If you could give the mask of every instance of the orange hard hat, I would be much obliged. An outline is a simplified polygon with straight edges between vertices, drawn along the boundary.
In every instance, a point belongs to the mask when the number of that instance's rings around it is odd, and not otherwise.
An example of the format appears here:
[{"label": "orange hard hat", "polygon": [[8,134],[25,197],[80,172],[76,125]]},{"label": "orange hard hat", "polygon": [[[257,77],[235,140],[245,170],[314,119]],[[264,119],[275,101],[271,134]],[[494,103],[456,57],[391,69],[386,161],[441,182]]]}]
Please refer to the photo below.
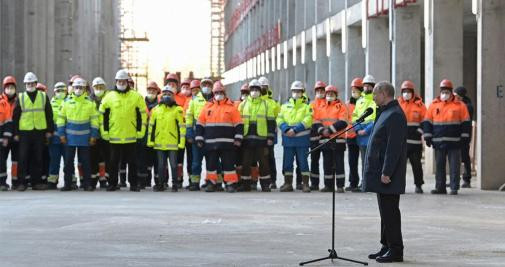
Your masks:
[{"label": "orange hard hat", "polygon": [[407,89],[411,89],[414,90],[415,88],[415,86],[413,82],[409,80],[405,80],[401,85],[401,90]]},{"label": "orange hard hat", "polygon": [[327,86],[326,83],[325,83],[322,81],[317,81],[314,86],[314,90],[316,89],[323,88],[323,89]]},{"label": "orange hard hat", "polygon": [[159,94],[161,91],[161,90],[155,81],[149,81],[148,84],[147,89],[155,89]]},{"label": "orange hard hat", "polygon": [[333,92],[338,93],[338,88],[336,86],[332,85],[329,85],[325,87],[325,92],[327,93],[329,92]]},{"label": "orange hard hat", "polygon": [[190,79],[186,79],[181,82],[181,87],[182,85],[186,85],[190,86],[191,80]]},{"label": "orange hard hat", "polygon": [[240,89],[241,93],[243,91],[250,91],[249,87],[250,86],[246,83],[242,85]]},{"label": "orange hard hat", "polygon": [[440,84],[440,88],[453,89],[453,85],[451,81],[447,79],[443,79]]},{"label": "orange hard hat", "polygon": [[363,82],[361,78],[357,77],[358,78],[354,78],[351,83],[351,87],[353,87],[362,88],[363,86]]},{"label": "orange hard hat", "polygon": [[176,81],[174,82],[179,83],[179,79],[177,75],[174,73],[169,73],[168,75],[167,73],[166,79],[165,77],[166,82],[172,81]]},{"label": "orange hard hat", "polygon": [[36,88],[36,89],[40,91],[47,92],[47,88],[46,85],[45,85],[41,83],[37,83]]},{"label": "orange hard hat", "polygon": [[190,89],[196,88],[200,88],[200,81],[198,80],[192,80],[190,84]]},{"label": "orange hard hat", "polygon": [[3,88],[4,88],[8,85],[10,84],[14,84],[14,86],[17,86],[17,83],[15,77],[11,76],[6,76],[3,81]]},{"label": "orange hard hat", "polygon": [[222,81],[216,81],[213,86],[212,93],[220,92],[224,92],[225,90],[225,89],[222,83],[220,82]]}]

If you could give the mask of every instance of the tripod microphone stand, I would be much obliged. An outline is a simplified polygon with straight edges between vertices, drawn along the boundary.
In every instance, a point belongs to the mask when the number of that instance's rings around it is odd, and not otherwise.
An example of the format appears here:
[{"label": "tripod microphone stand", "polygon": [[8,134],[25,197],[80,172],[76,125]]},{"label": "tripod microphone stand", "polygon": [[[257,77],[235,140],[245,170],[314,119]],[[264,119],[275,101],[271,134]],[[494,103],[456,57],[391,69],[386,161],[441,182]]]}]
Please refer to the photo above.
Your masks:
[{"label": "tripod microphone stand", "polygon": [[[330,260],[333,262],[334,259],[346,261],[365,265],[366,267],[369,263],[341,257],[337,253],[335,249],[335,175],[333,175],[332,185],[332,246],[330,250],[328,248],[329,256],[325,257],[302,262],[298,265],[302,266],[307,264],[321,261],[326,260]],[[359,125],[363,122],[366,116],[363,116],[357,120],[355,124],[351,127],[324,142],[308,152],[309,154],[320,149],[329,142],[333,140]]]}]

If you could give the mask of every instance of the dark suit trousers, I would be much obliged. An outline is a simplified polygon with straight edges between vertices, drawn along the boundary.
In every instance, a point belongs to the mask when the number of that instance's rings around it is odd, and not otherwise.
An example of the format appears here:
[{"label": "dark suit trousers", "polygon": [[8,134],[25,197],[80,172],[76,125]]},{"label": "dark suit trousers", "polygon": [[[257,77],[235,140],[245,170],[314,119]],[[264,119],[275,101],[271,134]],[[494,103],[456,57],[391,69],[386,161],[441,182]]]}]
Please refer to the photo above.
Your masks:
[{"label": "dark suit trousers", "polygon": [[401,229],[401,215],[399,207],[400,195],[396,194],[382,194],[378,193],[377,197],[381,220],[381,239],[380,241],[383,246],[387,247],[397,253],[403,255],[403,245]]}]

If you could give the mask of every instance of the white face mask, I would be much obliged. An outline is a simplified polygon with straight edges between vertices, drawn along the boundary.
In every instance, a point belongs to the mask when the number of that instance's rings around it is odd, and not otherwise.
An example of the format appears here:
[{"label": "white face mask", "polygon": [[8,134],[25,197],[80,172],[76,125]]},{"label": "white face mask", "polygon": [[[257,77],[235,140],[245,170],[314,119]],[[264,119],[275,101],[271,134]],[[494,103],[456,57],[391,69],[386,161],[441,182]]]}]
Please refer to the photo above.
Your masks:
[{"label": "white face mask", "polygon": [[302,94],[303,93],[298,92],[294,92],[293,91],[292,96],[293,99],[297,99],[301,98]]},{"label": "white face mask", "polygon": [[240,98],[241,100],[245,100],[246,99],[248,95],[246,94],[242,94]]},{"label": "white face mask", "polygon": [[360,98],[360,93],[358,92],[353,91],[352,93],[352,97],[356,99]]},{"label": "white face mask", "polygon": [[148,94],[147,95],[147,99],[151,101],[155,99],[157,95],[155,94],[150,93]]},{"label": "white face mask", "polygon": [[95,90],[94,92],[95,96],[100,97],[102,97],[104,95],[105,91],[103,90]]},{"label": "white face mask", "polygon": [[26,91],[29,92],[35,92],[36,91],[36,87],[28,86],[26,86]]},{"label": "white face mask", "polygon": [[202,89],[202,93],[206,94],[210,94],[211,90],[210,91],[210,87],[203,87]]},{"label": "white face mask", "polygon": [[443,101],[448,101],[450,98],[451,94],[449,93],[443,93],[440,95],[440,99]]},{"label": "white face mask", "polygon": [[216,94],[215,96],[214,94],[214,98],[216,101],[220,101],[224,99],[224,95],[220,94]]},{"label": "white face mask", "polygon": [[252,91],[250,94],[251,97],[253,98],[257,98],[261,95],[260,91]]},{"label": "white face mask", "polygon": [[411,99],[412,97],[412,93],[408,92],[404,92],[403,94],[402,92],[403,99],[407,101]]},{"label": "white face mask", "polygon": [[74,89],[74,95],[79,96],[81,96],[84,92],[84,90],[82,89]]},{"label": "white face mask", "polygon": [[325,94],[323,93],[316,93],[316,98],[319,99],[324,99],[325,98]]},{"label": "white face mask", "polygon": [[326,96],[326,100],[330,102],[331,101],[332,101],[336,100],[336,96]]},{"label": "white face mask", "polygon": [[66,93],[64,92],[57,92],[55,95],[57,99],[64,99],[66,97]]},{"label": "white face mask", "polygon": [[16,92],[16,90],[14,86],[7,86],[9,87],[5,88],[5,94],[7,94],[9,96],[13,96]]},{"label": "white face mask", "polygon": [[122,91],[126,90],[127,86],[128,85],[124,85],[117,83],[116,82],[116,86],[118,90]]}]

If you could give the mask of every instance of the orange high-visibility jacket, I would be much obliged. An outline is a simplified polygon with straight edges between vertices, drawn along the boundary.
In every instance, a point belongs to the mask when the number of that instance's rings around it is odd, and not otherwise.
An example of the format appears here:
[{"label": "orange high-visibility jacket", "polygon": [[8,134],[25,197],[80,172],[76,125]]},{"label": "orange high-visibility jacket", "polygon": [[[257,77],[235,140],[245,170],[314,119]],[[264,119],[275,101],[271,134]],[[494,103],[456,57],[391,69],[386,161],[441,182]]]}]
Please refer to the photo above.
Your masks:
[{"label": "orange high-visibility jacket", "polygon": [[[352,115],[354,111],[355,107],[355,104],[349,102],[345,105],[347,105],[348,113],[349,111],[349,116],[348,121],[351,122],[352,120]],[[356,138],[357,135],[354,129],[350,129],[346,134],[346,138],[348,139],[352,139]],[[350,124],[349,123],[348,128],[352,127],[352,124]]]},{"label": "orange high-visibility jacket", "polygon": [[[341,133],[347,127],[349,119],[349,113],[346,105],[337,99],[337,100],[329,102],[325,100],[323,104],[316,108],[319,110],[314,109],[314,121],[312,127],[320,136],[319,142],[322,143],[331,137],[333,137]],[[346,136],[345,135],[338,136],[335,140],[336,143],[340,143],[345,144],[346,140]],[[323,135],[323,130],[328,129],[331,135],[325,136]]]},{"label": "orange high-visibility jacket", "polygon": [[415,95],[412,99],[408,100],[404,100],[402,96],[398,97],[398,101],[402,109],[405,114],[407,121],[408,128],[407,143],[409,145],[421,146],[422,142],[421,138],[423,132],[421,124],[424,119],[427,110],[425,105],[420,97]]},{"label": "orange high-visibility jacket", "polygon": [[[312,107],[313,113],[313,124],[320,123],[321,123],[321,121],[317,119],[323,116],[324,115],[319,113],[323,112],[322,106],[323,107],[326,103],[326,99],[322,98],[323,99],[317,99],[317,98],[312,102],[310,104],[311,109]],[[310,140],[311,142],[311,146],[316,146],[318,145],[321,138],[315,127],[312,127],[311,132]]]}]

